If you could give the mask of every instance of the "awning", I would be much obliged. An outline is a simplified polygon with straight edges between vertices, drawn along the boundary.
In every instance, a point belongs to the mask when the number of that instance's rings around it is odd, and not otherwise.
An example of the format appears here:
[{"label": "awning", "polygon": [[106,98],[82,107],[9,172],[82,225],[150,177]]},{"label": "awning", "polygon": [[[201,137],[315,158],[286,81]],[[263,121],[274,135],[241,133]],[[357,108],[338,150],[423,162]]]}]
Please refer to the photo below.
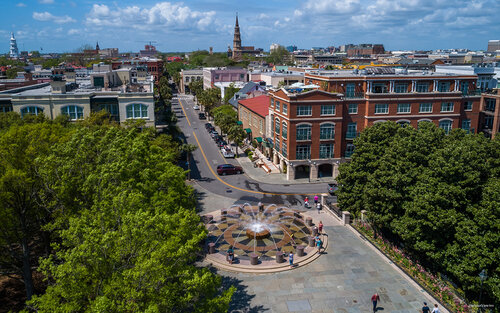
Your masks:
[{"label": "awning", "polygon": [[262,143],[263,140],[262,137],[256,137],[255,139],[258,143]]},{"label": "awning", "polygon": [[237,121],[236,124],[239,125],[243,125],[242,121]]},{"label": "awning", "polygon": [[244,129],[247,133],[251,133],[252,132],[250,128],[246,128]]}]

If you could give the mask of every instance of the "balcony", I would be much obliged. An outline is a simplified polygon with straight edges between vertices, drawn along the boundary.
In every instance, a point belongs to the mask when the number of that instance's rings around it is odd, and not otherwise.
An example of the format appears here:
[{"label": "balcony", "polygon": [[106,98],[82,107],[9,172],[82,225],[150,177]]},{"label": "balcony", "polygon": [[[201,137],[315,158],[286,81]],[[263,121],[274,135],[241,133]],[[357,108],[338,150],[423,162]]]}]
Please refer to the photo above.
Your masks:
[{"label": "balcony", "polygon": [[364,97],[364,93],[362,92],[346,92],[344,95],[344,99],[363,99]]},{"label": "balcony", "polygon": [[481,94],[481,90],[479,89],[475,89],[477,90],[467,90],[461,91],[463,97],[472,96],[480,96]]}]

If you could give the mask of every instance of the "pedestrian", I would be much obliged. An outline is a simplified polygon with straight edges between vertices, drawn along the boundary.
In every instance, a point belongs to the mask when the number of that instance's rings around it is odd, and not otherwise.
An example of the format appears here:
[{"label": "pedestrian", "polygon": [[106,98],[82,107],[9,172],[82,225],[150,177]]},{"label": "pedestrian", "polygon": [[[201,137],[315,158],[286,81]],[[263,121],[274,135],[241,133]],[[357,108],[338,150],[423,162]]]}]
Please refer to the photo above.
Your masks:
[{"label": "pedestrian", "polygon": [[290,267],[293,267],[293,254],[294,253],[290,252],[289,257],[289,261]]},{"label": "pedestrian", "polygon": [[320,221],[318,227],[318,233],[322,234],[323,226],[324,226],[322,222],[323,221]]},{"label": "pedestrian", "polygon": [[316,194],[314,197],[314,203],[317,204],[319,200],[319,198]]},{"label": "pedestrian", "polygon": [[433,308],[432,313],[441,313],[439,309],[437,304],[434,304],[434,310]]},{"label": "pedestrian", "polygon": [[294,234],[293,232],[290,236],[292,242],[292,246],[295,248],[296,247],[296,243],[294,238]]},{"label": "pedestrian", "polygon": [[305,207],[309,207],[309,200],[307,196],[306,195],[304,202]]},{"label": "pedestrian", "polygon": [[231,245],[227,251],[227,261],[230,263],[228,264],[232,264],[234,259],[234,251],[232,246]]},{"label": "pedestrian", "polygon": [[322,244],[323,244],[321,239],[318,237],[317,238],[316,244],[318,251],[319,254],[321,252]]},{"label": "pedestrian", "polygon": [[380,301],[380,297],[379,297],[378,293],[375,293],[371,298],[373,305],[373,312],[375,313],[377,310],[377,302]]},{"label": "pedestrian", "polygon": [[424,302],[424,306],[422,308],[422,313],[430,313],[430,309],[427,304],[428,303]]},{"label": "pedestrian", "polygon": [[318,213],[319,214],[320,214],[321,206],[322,205],[318,202],[317,204],[316,202],[316,206]]}]

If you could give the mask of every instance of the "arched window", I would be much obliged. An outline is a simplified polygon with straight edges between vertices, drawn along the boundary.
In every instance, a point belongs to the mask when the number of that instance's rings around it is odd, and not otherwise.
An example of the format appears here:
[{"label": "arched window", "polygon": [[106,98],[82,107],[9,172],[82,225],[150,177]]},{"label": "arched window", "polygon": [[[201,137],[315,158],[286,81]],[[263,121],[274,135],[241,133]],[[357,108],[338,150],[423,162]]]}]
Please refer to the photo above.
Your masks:
[{"label": "arched window", "polygon": [[452,121],[450,120],[441,120],[439,123],[439,128],[443,129],[444,130],[446,134],[448,134],[452,128]]},{"label": "arched window", "polygon": [[303,124],[297,126],[296,140],[311,140],[311,125]]},{"label": "arched window", "polygon": [[282,135],[283,139],[286,139],[287,137],[287,124],[288,123],[284,122],[282,124]]},{"label": "arched window", "polygon": [[71,105],[60,108],[62,109],[61,110],[61,114],[63,114],[69,116],[71,120],[83,119],[83,108],[79,106]]},{"label": "arched window", "polygon": [[134,118],[132,119],[139,118],[148,118],[148,106],[143,104],[137,103],[133,104],[131,104],[126,106],[126,118]]},{"label": "arched window", "polygon": [[35,106],[28,106],[30,107],[25,107],[21,109],[21,116],[23,117],[26,115],[37,115],[41,113],[43,113],[43,108]]},{"label": "arched window", "polygon": [[396,122],[398,124],[403,127],[409,126],[410,125],[410,121],[406,120],[400,120]]},{"label": "arched window", "polygon": [[330,123],[320,124],[320,139],[334,139],[335,131],[335,124]]},{"label": "arched window", "polygon": [[276,118],[275,121],[275,131],[276,135],[279,135],[280,131],[280,122],[278,118]]}]

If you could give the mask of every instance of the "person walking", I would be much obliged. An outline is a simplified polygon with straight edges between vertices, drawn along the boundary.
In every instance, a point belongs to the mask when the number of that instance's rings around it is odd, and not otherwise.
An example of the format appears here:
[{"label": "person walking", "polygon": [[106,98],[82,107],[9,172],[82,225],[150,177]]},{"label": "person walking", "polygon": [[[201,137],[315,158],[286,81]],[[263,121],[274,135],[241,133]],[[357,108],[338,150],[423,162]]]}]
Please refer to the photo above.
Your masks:
[{"label": "person walking", "polygon": [[318,227],[318,233],[322,234],[323,228],[324,225],[323,225],[322,221],[320,221]]},{"label": "person walking", "polygon": [[305,207],[309,207],[309,200],[307,196],[306,196],[304,201],[304,205]]},{"label": "person walking", "polygon": [[438,307],[438,304],[434,304],[434,307],[431,313],[441,313],[441,312]]},{"label": "person walking", "polygon": [[317,204],[318,204],[319,200],[319,198],[316,194],[314,197],[314,203]]},{"label": "person walking", "polygon": [[318,213],[319,214],[320,214],[321,206],[322,205],[318,202],[317,204],[316,202],[316,206]]},{"label": "person walking", "polygon": [[227,251],[227,261],[230,263],[228,264],[232,264],[234,260],[234,251],[232,246],[231,245]]},{"label": "person walking", "polygon": [[378,294],[379,293],[375,293],[371,298],[371,300],[373,304],[373,311],[374,313],[377,312],[377,304],[379,300],[380,302],[380,298]]},{"label": "person walking", "polygon": [[318,253],[321,253],[321,249],[323,244],[321,239],[318,236],[316,240],[316,244],[318,251]]},{"label": "person walking", "polygon": [[422,313],[430,313],[430,309],[427,304],[428,303],[424,302],[424,306],[422,308]]},{"label": "person walking", "polygon": [[289,257],[289,263],[290,267],[293,267],[293,258],[294,256],[292,252],[290,252]]}]

